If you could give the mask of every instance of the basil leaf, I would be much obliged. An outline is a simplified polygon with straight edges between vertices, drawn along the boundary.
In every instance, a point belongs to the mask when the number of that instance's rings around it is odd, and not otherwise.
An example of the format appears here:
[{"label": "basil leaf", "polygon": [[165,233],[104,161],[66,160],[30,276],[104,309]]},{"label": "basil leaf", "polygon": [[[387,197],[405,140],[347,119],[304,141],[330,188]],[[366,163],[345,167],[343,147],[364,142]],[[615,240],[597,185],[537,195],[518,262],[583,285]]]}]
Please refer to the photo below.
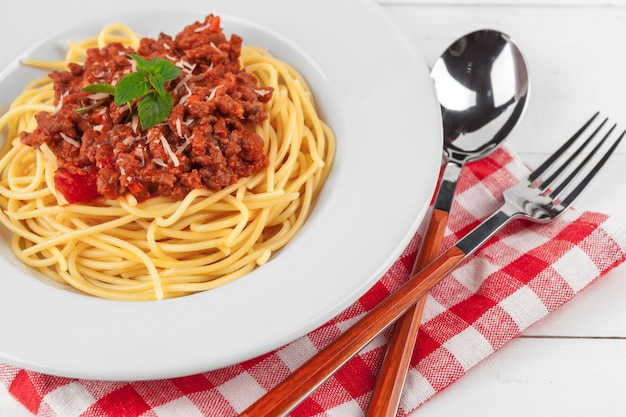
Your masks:
[{"label": "basil leaf", "polygon": [[142,129],[145,130],[156,125],[166,119],[170,112],[173,106],[173,100],[169,94],[162,95],[152,92],[145,95],[137,104],[138,114]]},{"label": "basil leaf", "polygon": [[164,81],[159,77],[155,76],[150,76],[148,80],[151,85],[156,93],[161,96],[168,94],[166,90],[164,85]]},{"label": "basil leaf", "polygon": [[96,83],[82,88],[83,91],[90,93],[103,93],[107,94],[114,95],[116,91],[116,87],[110,84],[104,83]]},{"label": "basil leaf", "polygon": [[159,59],[153,63],[151,69],[152,73],[155,77],[159,78],[164,82],[173,80],[177,78],[181,74],[181,70],[177,67],[170,61],[165,59]]},{"label": "basil leaf", "polygon": [[116,106],[120,106],[145,95],[151,91],[151,85],[140,73],[130,73],[123,77],[120,81],[116,89],[115,96],[115,102]]},{"label": "basil leaf", "polygon": [[[85,87],[83,91],[95,93],[105,93],[114,95],[115,106],[124,105],[136,99],[140,99],[137,104],[137,109],[142,129],[147,129],[165,120],[172,110],[173,100],[165,88],[165,83],[174,80],[182,73],[171,61],[158,57],[147,60],[136,54],[127,55],[136,62],[136,71],[122,77],[117,86],[102,83]],[[79,109],[79,112],[84,112],[89,110],[93,107]],[[103,104],[99,100],[98,105]]]},{"label": "basil leaf", "polygon": [[147,74],[151,73],[151,68],[153,64],[150,61],[146,60],[140,56],[135,54],[129,54],[128,56],[132,58],[135,61],[136,65],[136,71],[142,73]]}]

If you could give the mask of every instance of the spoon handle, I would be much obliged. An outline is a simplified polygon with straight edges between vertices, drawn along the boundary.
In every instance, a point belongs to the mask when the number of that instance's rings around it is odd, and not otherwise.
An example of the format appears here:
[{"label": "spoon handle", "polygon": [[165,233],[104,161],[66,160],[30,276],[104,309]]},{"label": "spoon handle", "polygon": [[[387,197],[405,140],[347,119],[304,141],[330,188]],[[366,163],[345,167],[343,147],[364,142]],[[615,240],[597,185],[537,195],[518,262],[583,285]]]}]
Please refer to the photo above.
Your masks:
[{"label": "spoon handle", "polygon": [[404,285],[385,299],[340,336],[278,384],[240,414],[240,417],[276,417],[285,415],[294,408],[308,395],[356,354],[387,327],[403,314],[444,277],[463,261],[468,255],[457,247],[453,246],[414,276]]},{"label": "spoon handle", "polygon": [[[396,417],[402,391],[414,349],[426,298],[422,297],[418,302],[407,311],[395,324],[368,409],[367,417]],[[413,267],[413,275],[434,260],[438,255],[445,232],[458,180],[463,166],[463,162],[448,160],[444,165],[439,186],[434,198],[434,207]]]},{"label": "spoon handle", "polygon": [[[396,322],[388,346],[387,350],[368,409],[367,417],[395,417],[398,409],[400,398],[412,356],[425,303],[427,297],[423,297],[401,317]],[[448,220],[448,211],[435,208],[432,213],[413,267],[412,275],[419,271],[436,258],[439,253]]]}]

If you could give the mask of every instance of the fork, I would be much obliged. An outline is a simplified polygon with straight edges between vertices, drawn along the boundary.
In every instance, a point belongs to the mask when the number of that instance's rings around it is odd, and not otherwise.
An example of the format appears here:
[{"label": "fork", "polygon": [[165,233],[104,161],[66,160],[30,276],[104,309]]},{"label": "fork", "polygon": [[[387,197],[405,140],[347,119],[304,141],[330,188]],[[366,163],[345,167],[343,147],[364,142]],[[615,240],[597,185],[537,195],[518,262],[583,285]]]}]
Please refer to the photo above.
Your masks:
[{"label": "fork", "polygon": [[[573,148],[600,113],[596,113],[581,128],[541,165],[524,179],[504,192],[504,203],[499,209],[418,273],[414,274],[403,286],[380,303],[334,341],[245,410],[240,416],[257,417],[275,417],[285,415],[302,401],[307,396],[429,291],[444,277],[454,269],[509,222],[515,219],[525,219],[535,222],[546,223],[563,213],[581,193],[609,158],[625,135],[626,130],[610,142],[617,124],[612,125],[605,134],[601,135],[609,118],[606,118],[577,148]],[[595,142],[593,148],[584,156],[583,151]]]}]

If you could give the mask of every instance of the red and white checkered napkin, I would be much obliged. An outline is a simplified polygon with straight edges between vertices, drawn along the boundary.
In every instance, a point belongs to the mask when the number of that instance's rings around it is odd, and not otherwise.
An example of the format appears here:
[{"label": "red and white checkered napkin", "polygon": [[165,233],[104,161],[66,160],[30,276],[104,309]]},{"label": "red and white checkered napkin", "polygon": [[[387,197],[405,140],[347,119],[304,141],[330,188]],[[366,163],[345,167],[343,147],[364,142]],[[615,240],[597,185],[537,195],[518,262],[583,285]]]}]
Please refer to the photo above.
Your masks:
[{"label": "red and white checkered napkin", "polygon": [[[458,379],[469,369],[498,349],[530,325],[561,306],[589,284],[626,259],[626,230],[606,215],[571,210],[546,226],[516,220],[430,292],[412,364],[401,404],[401,415],[408,413]],[[119,417],[154,416],[235,416],[339,334],[396,288],[408,277],[420,239],[417,235],[398,260],[374,287],[338,317],[311,333],[278,350],[238,365],[215,371],[175,379],[139,382],[110,382],[79,380],[48,376],[0,364],[0,381],[6,385],[10,393],[34,414],[42,416],[96,416]],[[502,148],[486,159],[468,165],[459,182],[444,243],[446,247],[453,244],[500,204],[502,191],[527,174],[528,170],[518,157]],[[366,408],[386,346],[386,335],[381,335],[293,411],[292,416],[361,416]]]}]

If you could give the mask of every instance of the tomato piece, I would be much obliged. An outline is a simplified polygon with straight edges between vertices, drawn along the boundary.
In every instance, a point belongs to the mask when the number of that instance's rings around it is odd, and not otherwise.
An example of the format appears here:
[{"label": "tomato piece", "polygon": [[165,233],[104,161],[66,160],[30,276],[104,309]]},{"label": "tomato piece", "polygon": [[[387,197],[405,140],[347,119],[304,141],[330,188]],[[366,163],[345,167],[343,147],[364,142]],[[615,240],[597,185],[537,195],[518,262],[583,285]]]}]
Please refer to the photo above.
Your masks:
[{"label": "tomato piece", "polygon": [[211,32],[216,33],[220,31],[220,17],[218,16],[213,16],[210,22],[209,29]]},{"label": "tomato piece", "polygon": [[129,191],[135,195],[137,195],[144,192],[145,191],[145,187],[140,183],[136,181],[133,181],[129,183],[128,187]]},{"label": "tomato piece", "polygon": [[91,201],[99,196],[97,187],[98,169],[93,166],[84,168],[72,167],[57,169],[54,176],[55,187],[65,198],[70,204],[75,203]]}]

